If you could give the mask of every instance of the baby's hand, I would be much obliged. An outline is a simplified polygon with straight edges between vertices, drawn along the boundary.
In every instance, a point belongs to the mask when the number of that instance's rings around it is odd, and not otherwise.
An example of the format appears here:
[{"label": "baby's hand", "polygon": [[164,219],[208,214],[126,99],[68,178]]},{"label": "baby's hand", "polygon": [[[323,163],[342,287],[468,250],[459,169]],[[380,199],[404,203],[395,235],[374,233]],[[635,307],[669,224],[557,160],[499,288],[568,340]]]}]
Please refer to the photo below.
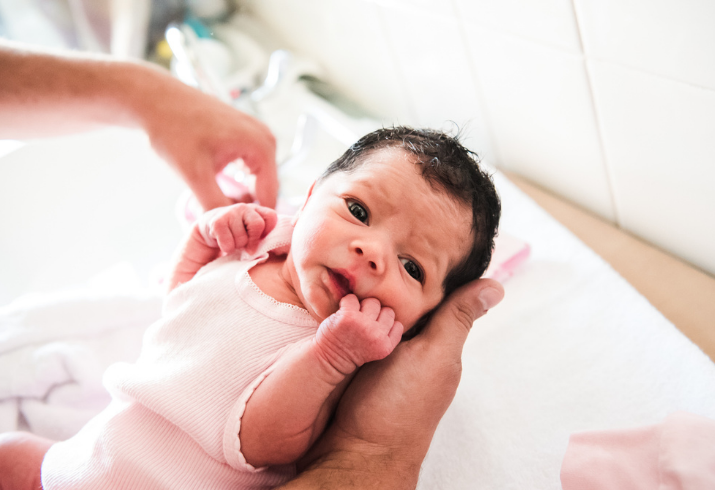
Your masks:
[{"label": "baby's hand", "polygon": [[234,205],[213,209],[203,214],[197,222],[198,230],[208,246],[219,249],[226,255],[231,254],[236,250],[245,249],[249,252],[253,252],[259,240],[265,237],[275,226],[277,222],[277,213],[272,209],[254,204],[239,203]]},{"label": "baby's hand", "polygon": [[364,299],[361,304],[353,293],[341,298],[339,310],[322,322],[316,334],[315,340],[319,352],[331,366],[346,375],[368,362],[382,359],[391,353],[400,341],[403,331],[403,325],[395,319],[394,311],[388,307],[382,307],[379,301],[374,298]]}]

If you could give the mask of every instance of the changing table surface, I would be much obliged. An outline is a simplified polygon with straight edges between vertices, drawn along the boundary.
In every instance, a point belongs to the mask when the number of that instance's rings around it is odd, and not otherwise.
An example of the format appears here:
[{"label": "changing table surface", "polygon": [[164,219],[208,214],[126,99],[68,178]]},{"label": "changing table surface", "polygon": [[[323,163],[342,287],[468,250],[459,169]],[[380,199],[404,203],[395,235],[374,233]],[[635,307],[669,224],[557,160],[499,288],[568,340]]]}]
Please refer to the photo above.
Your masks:
[{"label": "changing table surface", "polygon": [[509,179],[551,215],[606,261],[657,309],[715,362],[715,278],[685,262],[651,245],[608,222],[543,189],[517,174],[505,172]]}]

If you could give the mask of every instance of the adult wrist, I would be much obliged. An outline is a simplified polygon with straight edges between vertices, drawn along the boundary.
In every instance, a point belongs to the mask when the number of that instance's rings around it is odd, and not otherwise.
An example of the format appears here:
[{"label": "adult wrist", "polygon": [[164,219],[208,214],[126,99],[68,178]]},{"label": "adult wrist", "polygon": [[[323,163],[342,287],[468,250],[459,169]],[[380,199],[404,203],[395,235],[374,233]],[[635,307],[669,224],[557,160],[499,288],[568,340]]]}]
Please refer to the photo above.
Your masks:
[{"label": "adult wrist", "polygon": [[417,461],[413,459],[403,459],[398,457],[387,448],[379,448],[356,447],[349,450],[337,450],[323,455],[313,461],[307,466],[301,469],[299,474],[294,480],[279,488],[283,490],[303,490],[319,488],[338,488],[342,490],[366,490],[379,489],[402,490],[415,490],[418,481],[422,458]]},{"label": "adult wrist", "polygon": [[112,123],[120,126],[144,129],[147,133],[151,134],[153,128],[160,125],[158,108],[165,103],[164,98],[168,89],[175,83],[181,83],[159,67],[151,66],[144,62],[122,61],[110,62],[107,70],[109,81],[104,87],[107,92],[103,94],[110,106],[116,110]]}]

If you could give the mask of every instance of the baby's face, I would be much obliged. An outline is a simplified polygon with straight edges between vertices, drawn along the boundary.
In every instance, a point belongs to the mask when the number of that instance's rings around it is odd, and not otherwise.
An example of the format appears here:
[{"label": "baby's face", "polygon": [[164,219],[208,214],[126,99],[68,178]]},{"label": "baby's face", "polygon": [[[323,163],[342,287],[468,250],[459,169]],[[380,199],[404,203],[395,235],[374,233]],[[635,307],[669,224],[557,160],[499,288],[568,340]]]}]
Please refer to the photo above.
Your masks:
[{"label": "baby's face", "polygon": [[292,283],[302,303],[319,322],[338,310],[340,298],[352,292],[361,300],[372,297],[394,310],[396,318],[408,329],[423,315],[436,306],[443,298],[442,285],[447,273],[465,257],[471,245],[471,210],[441,191],[433,189],[419,173],[420,169],[402,149],[388,148],[371,153],[362,165],[352,173],[336,172],[313,188],[297,219],[287,264]]}]

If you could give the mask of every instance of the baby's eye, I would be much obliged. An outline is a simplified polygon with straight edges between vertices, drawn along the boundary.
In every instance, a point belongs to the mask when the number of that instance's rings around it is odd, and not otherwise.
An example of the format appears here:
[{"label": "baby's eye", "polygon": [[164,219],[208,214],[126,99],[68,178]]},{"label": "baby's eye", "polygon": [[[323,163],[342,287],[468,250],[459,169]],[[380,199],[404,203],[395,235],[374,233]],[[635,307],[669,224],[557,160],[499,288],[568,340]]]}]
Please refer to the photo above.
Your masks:
[{"label": "baby's eye", "polygon": [[353,216],[363,223],[367,224],[368,220],[368,213],[364,206],[356,201],[348,199],[346,202],[349,210]]},{"label": "baby's eye", "polygon": [[419,282],[423,282],[423,273],[420,267],[414,262],[408,259],[400,259],[405,269],[410,276]]}]

